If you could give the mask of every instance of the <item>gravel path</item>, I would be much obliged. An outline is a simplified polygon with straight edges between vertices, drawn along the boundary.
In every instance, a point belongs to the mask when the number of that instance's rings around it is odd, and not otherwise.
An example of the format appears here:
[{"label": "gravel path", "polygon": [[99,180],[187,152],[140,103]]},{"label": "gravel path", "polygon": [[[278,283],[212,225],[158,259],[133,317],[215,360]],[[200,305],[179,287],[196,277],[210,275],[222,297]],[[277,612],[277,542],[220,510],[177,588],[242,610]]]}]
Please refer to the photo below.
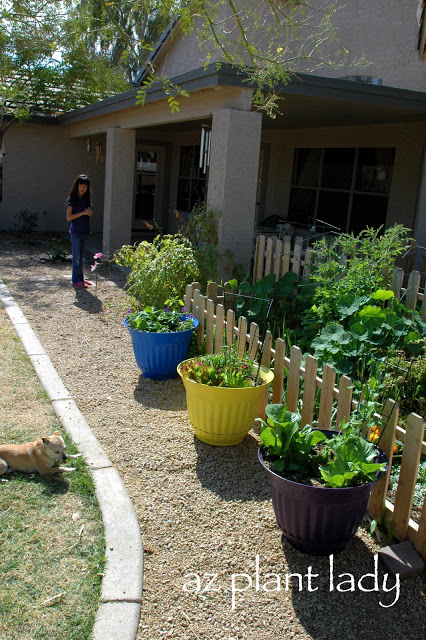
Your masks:
[{"label": "gravel path", "polygon": [[[358,588],[358,579],[374,570],[374,555],[379,548],[362,527],[345,552],[334,558],[334,590],[330,586],[330,559],[305,556],[283,542],[273,514],[267,480],[257,460],[257,436],[252,431],[240,446],[225,448],[210,447],[195,439],[187,416],[183,386],[179,379],[159,382],[143,379],[134,360],[130,339],[122,324],[127,302],[121,287],[102,279],[97,289],[76,291],[70,286],[71,264],[40,263],[35,258],[47,249],[41,245],[24,246],[10,243],[10,237],[0,233],[0,272],[100,443],[117,468],[133,502],[139,520],[144,548],[144,594],[138,640],[174,638],[181,640],[275,640],[279,638],[326,640],[424,639],[425,601],[422,577],[401,582],[400,592],[383,590],[396,586],[392,577],[383,585],[383,569],[379,569],[378,590],[367,593]],[[360,586],[372,588],[372,580],[365,578]],[[211,580],[210,590],[202,592]],[[306,577],[310,566],[312,578]],[[256,557],[259,565],[256,580]]]}]

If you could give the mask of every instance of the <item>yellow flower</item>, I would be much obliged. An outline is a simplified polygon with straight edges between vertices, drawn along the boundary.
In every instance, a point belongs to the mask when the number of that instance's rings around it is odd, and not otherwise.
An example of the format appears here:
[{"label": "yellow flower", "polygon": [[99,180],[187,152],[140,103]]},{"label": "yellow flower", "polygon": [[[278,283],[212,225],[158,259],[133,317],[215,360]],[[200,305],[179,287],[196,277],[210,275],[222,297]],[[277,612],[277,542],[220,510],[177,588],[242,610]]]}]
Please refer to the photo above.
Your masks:
[{"label": "yellow flower", "polygon": [[373,442],[377,442],[380,436],[380,431],[378,426],[374,425],[370,428],[369,439],[369,441],[375,443]]},{"label": "yellow flower", "polygon": [[283,51],[283,48],[282,47],[278,47],[277,50],[278,54],[279,53]]}]

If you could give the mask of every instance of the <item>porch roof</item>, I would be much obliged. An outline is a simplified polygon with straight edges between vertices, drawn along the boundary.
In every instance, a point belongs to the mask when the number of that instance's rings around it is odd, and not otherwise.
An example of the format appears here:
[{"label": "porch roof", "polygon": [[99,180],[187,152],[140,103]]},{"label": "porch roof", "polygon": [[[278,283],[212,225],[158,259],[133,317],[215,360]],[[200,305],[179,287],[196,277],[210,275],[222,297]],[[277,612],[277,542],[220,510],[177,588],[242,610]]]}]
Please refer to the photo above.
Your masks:
[{"label": "porch roof", "polygon": [[[278,116],[274,119],[264,116],[263,127],[269,129],[283,129],[378,124],[405,122],[426,122],[426,93],[350,80],[317,76],[300,73],[293,75],[290,82],[280,88],[283,101],[282,108],[283,115]],[[199,68],[171,78],[172,82],[189,92],[227,87],[250,88],[244,76],[228,65],[222,65],[219,70],[214,63],[205,69]],[[136,88],[127,92],[119,94],[60,116],[58,120],[60,124],[71,124],[134,107],[137,93]],[[159,83],[147,90],[146,103],[162,100],[167,97]],[[143,126],[143,111],[141,111],[141,126]],[[182,127],[182,121],[176,125]]]}]

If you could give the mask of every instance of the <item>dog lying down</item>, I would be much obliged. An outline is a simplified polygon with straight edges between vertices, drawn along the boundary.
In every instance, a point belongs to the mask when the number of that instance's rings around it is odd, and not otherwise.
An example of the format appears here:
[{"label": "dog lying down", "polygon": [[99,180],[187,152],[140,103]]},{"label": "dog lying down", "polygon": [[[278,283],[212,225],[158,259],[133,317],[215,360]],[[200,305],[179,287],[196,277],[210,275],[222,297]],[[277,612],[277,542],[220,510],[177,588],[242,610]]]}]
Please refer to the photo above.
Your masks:
[{"label": "dog lying down", "polygon": [[[74,471],[74,468],[60,466],[59,463],[67,460],[67,456],[65,452],[66,445],[58,430],[51,435],[40,438],[32,442],[19,445],[10,444],[0,445],[0,476],[15,471],[26,472],[28,473],[37,472],[41,475],[56,474],[54,473]],[[81,453],[77,455],[68,457],[80,457]]]}]

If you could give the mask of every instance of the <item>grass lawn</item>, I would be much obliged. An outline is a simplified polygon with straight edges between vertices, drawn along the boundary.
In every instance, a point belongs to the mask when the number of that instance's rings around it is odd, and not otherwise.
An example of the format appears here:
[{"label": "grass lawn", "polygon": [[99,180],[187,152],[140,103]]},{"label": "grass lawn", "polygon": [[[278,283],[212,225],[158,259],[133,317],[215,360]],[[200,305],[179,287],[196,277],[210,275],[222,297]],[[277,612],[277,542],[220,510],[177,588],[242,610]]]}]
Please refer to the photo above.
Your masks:
[{"label": "grass lawn", "polygon": [[[93,482],[82,459],[68,460],[67,465],[77,467],[77,472],[41,478],[38,474],[14,474],[0,477],[0,623],[0,639],[33,640],[85,640],[90,638],[98,605],[104,560],[104,541],[101,514],[94,496]],[[67,443],[67,454],[77,452],[59,423],[5,312],[0,308],[0,443],[21,443],[31,441],[59,430]]]}]

